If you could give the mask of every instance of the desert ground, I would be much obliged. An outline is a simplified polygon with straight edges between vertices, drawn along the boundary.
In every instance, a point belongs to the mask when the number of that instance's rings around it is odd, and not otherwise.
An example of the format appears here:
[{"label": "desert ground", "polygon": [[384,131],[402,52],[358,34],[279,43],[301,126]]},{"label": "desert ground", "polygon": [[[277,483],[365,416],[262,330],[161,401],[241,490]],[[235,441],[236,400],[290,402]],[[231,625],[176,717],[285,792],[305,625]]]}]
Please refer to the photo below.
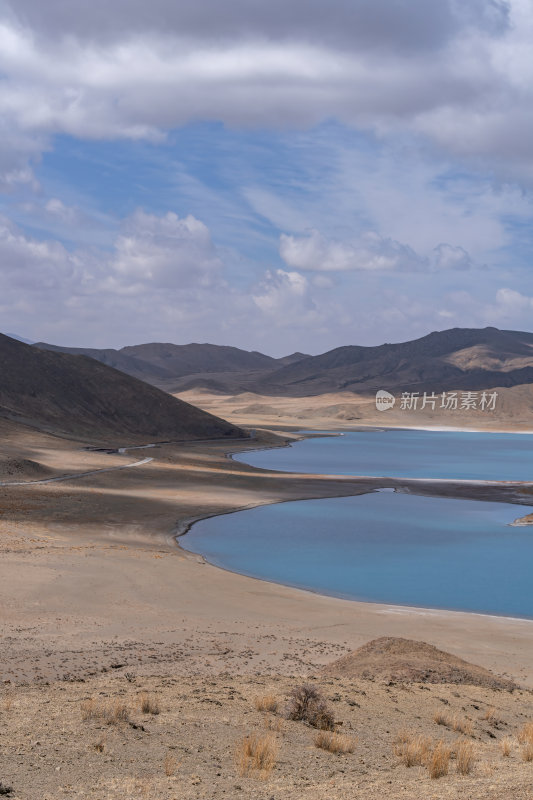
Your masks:
[{"label": "desert ground", "polygon": [[[401,481],[267,473],[227,459],[227,451],[278,444],[294,435],[260,431],[252,442],[175,443],[121,453],[87,449],[87,442],[71,442],[3,421],[1,430],[0,487],[0,582],[2,642],[0,665],[0,791],[17,800],[69,798],[212,798],[219,797],[296,798],[532,798],[533,770],[525,724],[533,721],[533,621],[351,602],[255,580],[215,568],[177,546],[174,537],[199,517],[281,500],[356,494]],[[333,675],[327,665],[377,637],[398,637],[427,642],[516,682],[518,689],[406,680],[387,680],[370,669],[365,676]],[[304,683],[316,687],[333,710],[336,733],[347,737],[344,754],[316,747],[317,729],[303,721],[288,719],[285,711],[291,691]],[[426,762],[406,767],[405,743],[414,742],[431,754],[440,739],[452,749],[448,774],[432,780]],[[487,484],[470,492],[527,504],[531,486]],[[246,738],[255,735],[271,754],[259,770],[246,755]],[[466,775],[458,772],[460,740],[471,743],[473,764]],[[459,486],[432,485],[431,492],[456,493]],[[421,482],[410,482],[410,491],[429,491]]]},{"label": "desert ground", "polygon": [[401,409],[400,393],[395,392],[395,406],[385,411],[377,411],[375,403],[375,396],[348,392],[326,393],[310,397],[268,396],[247,392],[239,394],[224,394],[197,389],[176,393],[177,397],[237,424],[249,426],[259,425],[279,428],[283,426],[327,430],[349,429],[358,426],[410,427],[451,429],[455,428],[492,431],[519,431],[524,432],[533,430],[533,389],[531,385],[522,385],[509,388],[497,388],[489,390],[497,394],[495,412],[478,408],[460,409],[460,394],[457,410],[447,410],[440,407],[441,400],[437,399],[434,408],[429,404],[422,408],[422,398],[418,400],[416,410]]}]

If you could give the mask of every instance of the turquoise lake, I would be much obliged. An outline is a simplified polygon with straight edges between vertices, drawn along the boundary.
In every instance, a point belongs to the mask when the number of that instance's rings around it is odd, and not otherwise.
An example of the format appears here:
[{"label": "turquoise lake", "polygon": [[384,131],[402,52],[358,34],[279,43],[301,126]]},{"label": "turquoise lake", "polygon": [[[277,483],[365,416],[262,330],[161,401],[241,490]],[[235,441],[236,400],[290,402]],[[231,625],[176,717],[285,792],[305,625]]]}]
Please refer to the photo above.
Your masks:
[{"label": "turquoise lake", "polygon": [[291,447],[261,450],[234,458],[260,468],[310,473],[345,474],[379,476],[533,481],[533,435],[524,434],[451,432],[410,430],[380,430],[348,433],[337,436],[323,436],[306,439]]},{"label": "turquoise lake", "polygon": [[[276,504],[220,516],[198,522],[180,543],[186,548],[204,555],[211,563],[241,573],[331,595],[390,604],[461,610],[533,618],[533,527],[513,527],[509,524],[532,511],[529,506],[417,496],[385,490],[354,497],[311,500]],[[239,459],[263,468],[321,473],[528,480],[533,476],[533,440],[529,435],[436,433],[419,431],[355,432],[344,436],[309,439],[287,448],[249,453]]]}]

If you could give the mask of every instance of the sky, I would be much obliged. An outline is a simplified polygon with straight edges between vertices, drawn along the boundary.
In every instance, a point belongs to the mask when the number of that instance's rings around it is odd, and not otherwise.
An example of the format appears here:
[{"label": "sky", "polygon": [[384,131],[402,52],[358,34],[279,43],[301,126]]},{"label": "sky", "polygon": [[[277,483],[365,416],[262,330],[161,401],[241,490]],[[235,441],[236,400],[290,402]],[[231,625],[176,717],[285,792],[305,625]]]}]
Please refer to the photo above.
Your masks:
[{"label": "sky", "polygon": [[90,0],[0,0],[0,329],[32,339],[80,347],[117,347],[151,341],[228,344],[280,356],[296,350],[315,354],[346,344],[370,345],[413,339],[433,331],[459,326],[533,330],[533,7],[528,0],[259,0]]}]

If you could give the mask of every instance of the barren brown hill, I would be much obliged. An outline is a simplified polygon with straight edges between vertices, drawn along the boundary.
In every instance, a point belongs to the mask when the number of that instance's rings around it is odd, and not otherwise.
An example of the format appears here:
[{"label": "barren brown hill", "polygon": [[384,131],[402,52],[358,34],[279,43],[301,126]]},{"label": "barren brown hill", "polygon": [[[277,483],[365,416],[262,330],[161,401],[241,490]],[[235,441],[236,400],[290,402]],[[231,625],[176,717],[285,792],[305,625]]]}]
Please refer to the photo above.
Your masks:
[{"label": "barren brown hill", "polygon": [[187,440],[245,436],[243,431],[221,419],[198,409],[154,387],[85,356],[78,356],[41,350],[0,334],[0,417],[16,421],[44,431],[96,441],[109,443],[119,441],[123,444],[142,441]]},{"label": "barren brown hill", "polygon": [[497,676],[485,668],[477,666],[424,642],[396,637],[380,637],[369,642],[355,651],[344,656],[323,669],[325,675],[352,679],[361,678],[395,683],[468,684],[494,689],[505,689],[510,690],[517,687],[512,681]]},{"label": "barren brown hill", "polygon": [[283,359],[278,360],[256,351],[251,352],[234,347],[201,343],[178,345],[170,343],[150,343],[124,347],[119,350],[109,348],[105,349],[76,348],[39,342],[34,346],[40,349],[87,356],[147,382],[170,391],[181,385],[181,381],[195,375],[196,383],[212,375],[226,377],[241,373],[245,376],[256,376],[258,372],[264,371],[269,372],[286,363],[294,363],[301,354],[294,354]]},{"label": "barren brown hill", "polygon": [[372,347],[346,346],[279,368],[245,389],[259,394],[304,396],[343,391],[372,395],[379,389],[394,391],[413,391],[476,390],[533,383],[533,333],[504,331],[489,327],[484,329],[469,329],[457,328],[433,333],[413,341]]},{"label": "barren brown hill", "polygon": [[155,343],[125,347],[120,350],[95,350],[70,348],[38,343],[36,347],[63,352],[84,354],[171,392],[179,393],[196,389],[223,394],[250,392],[261,395],[299,397],[345,392],[369,396],[381,389],[392,391],[416,391],[475,390],[533,384],[533,333],[499,330],[495,328],[475,329],[456,328],[432,333],[417,340],[369,347],[357,346],[343,346],[316,356],[308,356],[300,352],[278,359],[237,348],[207,344],[180,345]]}]

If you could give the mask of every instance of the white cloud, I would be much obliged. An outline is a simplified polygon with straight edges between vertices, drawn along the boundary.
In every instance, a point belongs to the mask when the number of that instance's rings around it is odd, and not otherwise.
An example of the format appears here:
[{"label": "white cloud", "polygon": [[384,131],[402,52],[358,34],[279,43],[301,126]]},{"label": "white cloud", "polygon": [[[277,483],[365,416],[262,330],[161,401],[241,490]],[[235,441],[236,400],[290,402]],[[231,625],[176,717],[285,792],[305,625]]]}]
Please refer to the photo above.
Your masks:
[{"label": "white cloud", "polygon": [[428,256],[420,256],[410,246],[380,235],[373,231],[368,231],[360,236],[356,241],[341,241],[328,239],[315,230],[306,236],[300,237],[284,234],[280,238],[280,255],[288,266],[296,269],[331,272],[357,271],[386,272],[394,271],[415,272],[423,271],[466,270],[474,267],[473,260],[463,247],[442,243],[436,246]]},{"label": "white cloud", "polygon": [[190,215],[181,220],[173,211],[161,217],[139,210],[124,223],[124,229],[115,242],[115,254],[110,263],[111,279],[117,283],[124,283],[129,287],[140,284],[150,284],[157,287],[182,289],[197,285],[207,287],[215,284],[219,279],[222,264],[215,251],[209,231],[204,223]]},{"label": "white cloud", "polygon": [[259,309],[269,315],[274,316],[279,323],[292,323],[298,318],[302,321],[302,310],[305,318],[316,313],[316,309],[309,297],[309,282],[304,276],[297,272],[278,269],[274,271],[267,271],[266,275],[252,295],[254,302]]},{"label": "white cloud", "polygon": [[501,319],[508,319],[512,320],[516,314],[521,314],[525,312],[531,312],[533,309],[533,297],[525,295],[516,290],[508,288],[499,288],[496,293],[496,314]]},{"label": "white cloud", "polygon": [[0,93],[0,112],[13,129],[36,134],[68,133],[80,137],[156,138],[169,128],[200,119],[218,119],[230,125],[303,126],[333,117],[347,123],[387,132],[405,129],[422,133],[455,152],[477,156],[481,152],[515,168],[518,161],[529,169],[533,137],[530,43],[533,26],[533,12],[526,0],[505,2],[443,2],[429,5],[418,0],[405,7],[389,0],[348,2],[338,0],[328,12],[318,4],[280,10],[279,20],[271,4],[267,9],[237,0],[201,12],[190,3],[157,2],[157,10],[139,2],[120,13],[111,6],[92,3],[74,13],[62,2],[46,3],[46,15],[35,2],[4,3],[3,21],[0,13],[0,68],[4,76]]},{"label": "white cloud", "polygon": [[433,250],[432,257],[433,268],[437,270],[468,270],[474,267],[473,261],[469,254],[463,247],[449,245],[451,244],[441,243]]},{"label": "white cloud", "polygon": [[357,243],[344,242],[326,239],[317,231],[312,231],[308,236],[300,237],[282,234],[280,238],[280,255],[288,266],[306,270],[335,271],[366,270],[372,271],[409,270],[415,271],[424,267],[426,263],[408,246],[381,236],[374,232],[368,232],[362,235]]}]

